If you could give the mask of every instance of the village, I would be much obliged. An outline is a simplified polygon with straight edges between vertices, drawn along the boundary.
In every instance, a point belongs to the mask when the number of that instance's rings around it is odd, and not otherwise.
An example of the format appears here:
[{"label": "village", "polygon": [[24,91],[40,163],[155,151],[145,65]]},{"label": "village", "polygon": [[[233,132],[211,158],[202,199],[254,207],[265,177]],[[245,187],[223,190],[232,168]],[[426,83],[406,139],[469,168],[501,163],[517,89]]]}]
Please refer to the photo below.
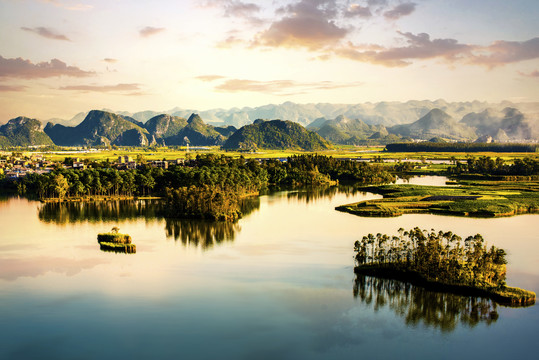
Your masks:
[{"label": "village", "polygon": [[[22,178],[31,173],[42,174],[49,173],[58,168],[83,170],[89,167],[94,167],[99,165],[95,161],[87,159],[82,159],[78,157],[65,157],[64,161],[53,161],[48,158],[47,154],[34,152],[0,152],[0,178],[5,178],[10,180],[14,180]],[[128,155],[117,156],[116,161],[110,162],[106,161],[110,167],[119,170],[125,170],[136,169],[142,166],[148,166],[166,169],[172,164],[177,165],[183,165],[186,159],[180,158],[173,160],[145,160],[143,156],[138,155],[136,159]]]}]

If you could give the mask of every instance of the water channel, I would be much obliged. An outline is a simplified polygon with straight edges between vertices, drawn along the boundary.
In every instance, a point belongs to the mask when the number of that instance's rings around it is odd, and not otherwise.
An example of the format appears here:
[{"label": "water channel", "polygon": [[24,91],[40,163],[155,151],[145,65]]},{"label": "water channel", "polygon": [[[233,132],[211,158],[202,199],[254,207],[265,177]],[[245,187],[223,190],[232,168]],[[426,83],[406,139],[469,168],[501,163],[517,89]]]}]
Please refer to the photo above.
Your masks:
[{"label": "water channel", "polygon": [[[398,282],[353,276],[353,242],[369,233],[396,234],[399,227],[450,230],[462,236],[481,233],[489,244],[508,250],[508,284],[539,292],[539,239],[537,233],[537,214],[494,219],[477,219],[430,215],[409,215],[393,218],[363,218],[335,211],[335,206],[379,196],[334,188],[322,190],[283,191],[264,195],[245,204],[247,215],[236,224],[213,223],[189,220],[166,220],[155,215],[155,203],[138,201],[64,205],[40,203],[21,198],[0,199],[0,359],[173,359],[333,359],[356,358],[511,358],[534,355],[539,319],[539,307],[507,308],[485,300],[431,292]],[[116,226],[131,236],[137,247],[137,254],[118,254],[100,251],[95,236]],[[415,178],[410,183],[440,184],[440,178]]]}]

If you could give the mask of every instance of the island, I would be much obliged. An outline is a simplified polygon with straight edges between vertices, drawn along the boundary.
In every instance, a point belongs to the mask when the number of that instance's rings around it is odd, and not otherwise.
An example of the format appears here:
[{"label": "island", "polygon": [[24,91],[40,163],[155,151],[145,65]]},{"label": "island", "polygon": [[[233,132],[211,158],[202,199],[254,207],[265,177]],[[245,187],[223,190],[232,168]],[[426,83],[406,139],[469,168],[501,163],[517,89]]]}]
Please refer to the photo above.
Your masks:
[{"label": "island", "polygon": [[536,293],[506,285],[506,252],[502,249],[492,246],[488,249],[480,233],[465,239],[449,231],[426,231],[416,227],[408,231],[401,228],[397,237],[383,234],[370,234],[355,242],[354,246],[355,256],[354,272],[358,274],[402,280],[417,285],[436,290],[466,295],[487,297],[499,303],[514,306],[527,306],[535,303]]},{"label": "island", "polygon": [[368,200],[336,207],[336,210],[350,213],[360,216],[393,217],[413,213],[427,213],[443,215],[479,217],[490,217],[511,216],[519,214],[539,212],[539,181],[535,180],[523,181],[492,181],[478,180],[476,181],[459,181],[456,186],[389,185],[370,186],[361,188],[362,190],[383,195],[383,199]]},{"label": "island", "polygon": [[113,227],[111,231],[107,233],[101,233],[97,235],[98,242],[102,251],[107,251],[111,252],[120,253],[132,254],[136,253],[136,245],[132,243],[130,235],[124,234],[119,233],[119,229],[117,227]]}]

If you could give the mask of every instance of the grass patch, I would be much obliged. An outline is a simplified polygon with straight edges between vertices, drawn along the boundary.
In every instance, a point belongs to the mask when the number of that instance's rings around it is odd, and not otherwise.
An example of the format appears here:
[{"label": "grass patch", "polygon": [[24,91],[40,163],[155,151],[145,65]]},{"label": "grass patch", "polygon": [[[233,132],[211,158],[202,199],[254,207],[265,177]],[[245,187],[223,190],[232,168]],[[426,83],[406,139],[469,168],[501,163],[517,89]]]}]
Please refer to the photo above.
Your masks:
[{"label": "grass patch", "polygon": [[362,190],[383,195],[384,199],[372,200],[340,206],[335,209],[361,216],[398,216],[411,213],[425,213],[477,217],[489,217],[510,216],[519,214],[539,212],[539,182],[533,182],[494,182],[490,181],[485,184],[477,181],[471,183],[465,183],[457,187],[444,187],[409,185],[388,185],[364,187]]},{"label": "grass patch", "polygon": [[98,242],[102,251],[120,253],[132,254],[136,253],[136,245],[131,243],[131,239],[130,235],[117,233],[118,232],[111,232],[105,233],[98,234]]},{"label": "grass patch", "polygon": [[124,244],[131,244],[131,238],[130,236],[126,234],[114,233],[110,232],[112,233],[104,233],[98,234],[97,238],[99,243],[105,242],[109,243]]}]

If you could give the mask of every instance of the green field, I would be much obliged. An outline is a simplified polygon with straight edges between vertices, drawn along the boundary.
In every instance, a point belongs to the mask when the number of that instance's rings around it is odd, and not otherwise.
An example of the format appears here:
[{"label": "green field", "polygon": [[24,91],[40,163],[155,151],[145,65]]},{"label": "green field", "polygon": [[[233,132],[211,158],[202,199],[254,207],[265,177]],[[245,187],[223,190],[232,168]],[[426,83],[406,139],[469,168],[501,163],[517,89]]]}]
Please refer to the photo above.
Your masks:
[{"label": "green field", "polygon": [[[377,157],[385,161],[390,160],[407,160],[428,163],[432,160],[444,160],[449,161],[454,160],[465,161],[467,153],[424,152],[412,153],[393,153],[385,152],[383,146],[335,146],[335,149],[314,152],[287,150],[260,150],[256,152],[248,152],[226,151],[222,150],[218,147],[209,147],[203,150],[191,148],[188,152],[185,147],[168,148],[164,147],[129,148],[115,149],[102,149],[87,152],[68,148],[64,150],[43,153],[46,158],[53,161],[62,161],[67,157],[86,159],[93,161],[115,161],[118,157],[127,155],[135,158],[140,154],[147,160],[167,160],[184,159],[188,157],[194,157],[200,153],[207,153],[224,154],[231,157],[260,158],[284,158],[294,155],[315,153],[339,158],[370,159]],[[484,153],[472,153],[475,157],[486,156],[495,158],[499,157],[506,161],[510,161],[519,158],[523,158],[531,155],[527,153],[496,153],[486,152]],[[445,165],[430,164],[429,168],[437,171]],[[32,152],[25,152],[26,155]]]}]

